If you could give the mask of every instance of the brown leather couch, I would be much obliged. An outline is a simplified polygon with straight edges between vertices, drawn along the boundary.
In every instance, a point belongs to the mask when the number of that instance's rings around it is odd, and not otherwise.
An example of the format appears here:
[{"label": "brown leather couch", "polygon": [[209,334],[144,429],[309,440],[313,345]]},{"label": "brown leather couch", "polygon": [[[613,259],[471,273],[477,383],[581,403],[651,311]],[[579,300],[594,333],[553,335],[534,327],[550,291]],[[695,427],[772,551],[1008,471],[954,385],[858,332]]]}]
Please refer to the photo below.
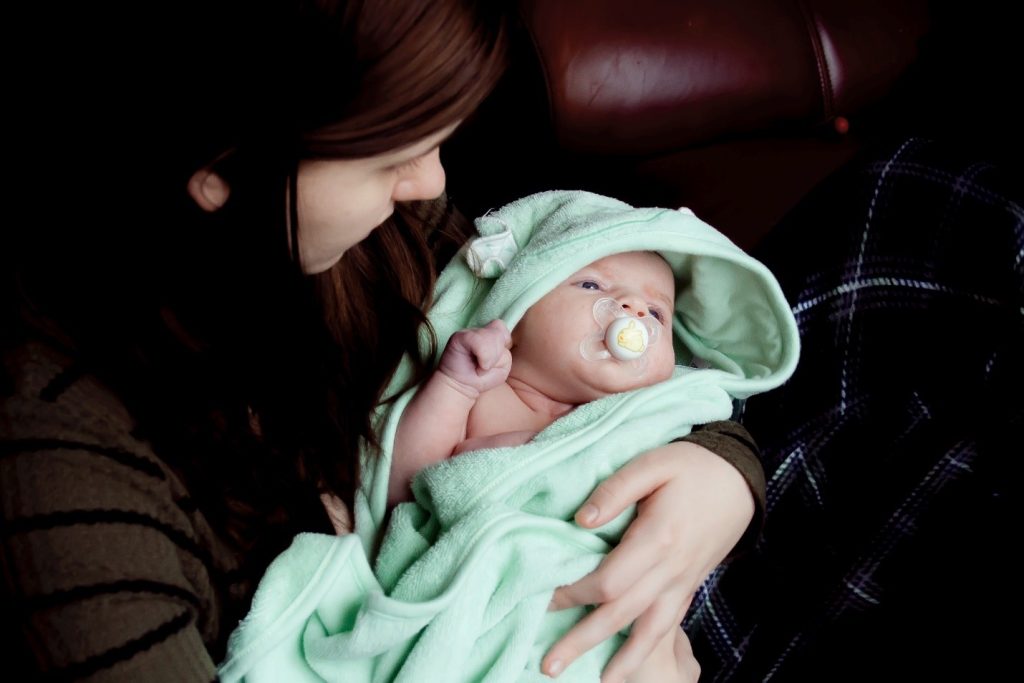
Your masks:
[{"label": "brown leather couch", "polygon": [[[520,22],[515,26],[513,66],[505,82],[445,151],[450,195],[463,212],[473,216],[527,193],[544,189],[581,188],[608,194],[639,205],[687,206],[745,247],[753,247],[815,185],[866,147],[899,134],[947,132],[989,134],[994,121],[1009,131],[1015,129],[1016,110],[1009,106],[1002,73],[1010,47],[992,48],[1008,30],[992,18],[988,0],[953,7],[923,0],[629,0],[518,0]],[[983,97],[990,105],[973,106]]]}]

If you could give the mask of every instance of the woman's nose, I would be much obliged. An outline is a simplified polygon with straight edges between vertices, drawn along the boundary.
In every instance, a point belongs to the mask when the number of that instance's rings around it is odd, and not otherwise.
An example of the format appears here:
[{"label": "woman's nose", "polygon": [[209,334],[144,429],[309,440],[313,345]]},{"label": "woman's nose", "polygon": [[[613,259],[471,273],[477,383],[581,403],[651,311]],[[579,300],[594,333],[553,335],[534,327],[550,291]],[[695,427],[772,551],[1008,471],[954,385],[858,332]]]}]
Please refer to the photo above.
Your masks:
[{"label": "woman's nose", "polygon": [[441,195],[445,187],[445,172],[440,160],[439,149],[435,148],[421,159],[398,179],[393,189],[392,196],[393,201],[408,201],[433,199]]}]

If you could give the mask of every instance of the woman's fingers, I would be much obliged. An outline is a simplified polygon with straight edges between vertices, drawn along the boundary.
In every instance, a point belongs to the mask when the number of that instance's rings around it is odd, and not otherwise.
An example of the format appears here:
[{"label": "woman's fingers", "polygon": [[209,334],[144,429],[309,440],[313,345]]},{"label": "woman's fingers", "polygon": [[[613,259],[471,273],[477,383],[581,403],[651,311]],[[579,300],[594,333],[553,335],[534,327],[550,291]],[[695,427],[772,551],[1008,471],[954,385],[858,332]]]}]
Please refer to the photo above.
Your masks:
[{"label": "woman's fingers", "polygon": [[601,681],[605,683],[624,681],[642,665],[662,639],[671,631],[679,628],[681,617],[677,608],[681,595],[673,594],[655,602],[651,607],[639,616],[634,623],[630,635],[624,644],[613,657],[603,671]]},{"label": "woman's fingers", "polygon": [[602,525],[613,519],[628,507],[649,495],[671,478],[673,472],[663,454],[657,451],[652,451],[631,461],[599,485],[591,494],[575,515],[576,522],[582,526],[592,528]]},{"label": "woman's fingers", "polygon": [[693,654],[691,644],[686,634],[680,629],[675,635],[673,651],[676,661],[676,667],[681,676],[681,680],[689,682],[696,683],[699,679],[701,669],[699,663]]},{"label": "woman's fingers", "polygon": [[[552,647],[542,665],[549,674],[562,670],[578,657],[644,613],[650,612],[633,636],[621,659],[610,663],[612,677],[636,666],[666,632],[666,624],[679,624],[699,581],[722,559],[739,538],[753,514],[753,498],[745,480],[726,462],[697,444],[682,442],[655,449],[632,461],[598,487],[577,513],[577,522],[590,528],[606,523],[635,502],[639,513],[617,546],[594,573],[555,592],[551,607],[557,609],[586,603],[599,606]],[[586,513],[592,505],[596,514],[588,518]]]},{"label": "woman's fingers", "polygon": [[558,610],[581,605],[600,605],[620,598],[642,578],[649,580],[646,576],[657,559],[650,548],[640,546],[635,552],[615,553],[609,554],[599,567],[594,571],[572,584],[558,588],[553,596],[551,609]]},{"label": "woman's fingers", "polygon": [[[660,575],[663,570],[655,568],[643,582],[635,583],[620,597],[605,601],[573,627],[549,650],[542,663],[542,671],[553,676],[567,667],[581,655],[613,635],[632,622],[647,609],[663,591],[665,584],[672,578]],[[648,642],[645,637],[637,647],[647,646]]]},{"label": "woman's fingers", "polygon": [[628,528],[621,541],[605,558],[597,569],[572,584],[558,588],[554,594],[550,609],[558,610],[580,605],[599,605],[617,599],[642,580],[647,583],[653,579],[655,568],[665,560],[665,553],[671,549],[665,547],[665,541],[658,541],[658,534],[651,529],[652,519],[641,515]]}]

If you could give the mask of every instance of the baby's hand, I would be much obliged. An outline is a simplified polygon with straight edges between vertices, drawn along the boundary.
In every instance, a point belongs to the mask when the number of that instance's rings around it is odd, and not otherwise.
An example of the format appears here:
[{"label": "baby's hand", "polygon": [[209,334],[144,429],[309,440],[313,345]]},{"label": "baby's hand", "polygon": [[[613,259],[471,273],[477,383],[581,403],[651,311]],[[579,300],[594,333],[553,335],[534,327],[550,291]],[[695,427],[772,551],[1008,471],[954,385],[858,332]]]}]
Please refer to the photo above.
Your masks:
[{"label": "baby's hand", "polygon": [[449,378],[457,389],[471,398],[476,399],[480,394],[501,384],[507,379],[511,366],[511,334],[501,319],[493,321],[483,328],[472,328],[459,331],[451,337],[442,356],[439,369],[442,374]]}]

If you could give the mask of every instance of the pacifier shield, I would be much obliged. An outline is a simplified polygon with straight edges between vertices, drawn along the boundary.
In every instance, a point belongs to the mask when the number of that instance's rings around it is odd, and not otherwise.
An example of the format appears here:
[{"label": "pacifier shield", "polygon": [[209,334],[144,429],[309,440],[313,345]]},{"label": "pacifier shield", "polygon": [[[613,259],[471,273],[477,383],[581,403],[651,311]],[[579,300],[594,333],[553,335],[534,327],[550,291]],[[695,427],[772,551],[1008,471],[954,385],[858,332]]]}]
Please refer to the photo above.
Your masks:
[{"label": "pacifier shield", "polygon": [[580,345],[580,352],[584,359],[598,361],[612,358],[631,367],[640,375],[646,368],[646,352],[658,340],[660,325],[650,317],[635,317],[627,313],[615,299],[604,297],[595,302],[592,310],[598,330],[584,338]]}]

